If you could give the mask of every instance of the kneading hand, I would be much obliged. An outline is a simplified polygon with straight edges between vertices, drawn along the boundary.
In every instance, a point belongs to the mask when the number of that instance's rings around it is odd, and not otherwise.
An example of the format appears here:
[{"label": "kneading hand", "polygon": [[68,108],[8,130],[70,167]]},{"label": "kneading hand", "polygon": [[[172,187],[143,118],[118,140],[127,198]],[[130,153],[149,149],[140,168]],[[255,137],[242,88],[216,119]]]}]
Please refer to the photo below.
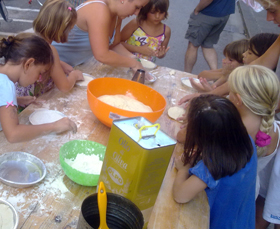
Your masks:
[{"label": "kneading hand", "polygon": [[56,131],[54,132],[59,133],[61,133],[65,131],[73,131],[73,133],[76,133],[77,131],[77,127],[75,123],[73,121],[66,117],[63,118],[55,122]]}]

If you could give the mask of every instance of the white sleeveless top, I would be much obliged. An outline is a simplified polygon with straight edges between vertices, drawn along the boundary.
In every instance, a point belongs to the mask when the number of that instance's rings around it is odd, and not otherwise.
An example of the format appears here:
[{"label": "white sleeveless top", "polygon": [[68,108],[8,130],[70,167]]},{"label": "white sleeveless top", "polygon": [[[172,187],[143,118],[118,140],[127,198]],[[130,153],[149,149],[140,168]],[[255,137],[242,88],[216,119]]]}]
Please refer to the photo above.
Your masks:
[{"label": "white sleeveless top", "polygon": [[268,187],[272,169],[274,162],[276,154],[278,150],[280,139],[280,129],[278,125],[280,122],[278,121],[274,121],[273,126],[274,126],[274,130],[275,134],[277,131],[278,135],[278,138],[276,147],[273,153],[267,156],[259,157],[258,160],[257,172],[256,197],[258,194],[265,198],[267,193]]}]

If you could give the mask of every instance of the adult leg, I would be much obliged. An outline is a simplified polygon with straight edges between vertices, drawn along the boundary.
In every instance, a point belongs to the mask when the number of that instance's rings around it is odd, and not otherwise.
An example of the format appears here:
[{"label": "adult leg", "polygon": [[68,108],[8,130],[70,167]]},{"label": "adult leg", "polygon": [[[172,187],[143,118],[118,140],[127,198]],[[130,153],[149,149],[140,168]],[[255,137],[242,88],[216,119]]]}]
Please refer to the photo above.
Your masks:
[{"label": "adult leg", "polygon": [[263,212],[265,199],[259,195],[256,201],[256,229],[266,229],[268,227],[270,223],[263,219]]},{"label": "adult leg", "polygon": [[205,48],[201,46],[202,48],[203,55],[207,63],[211,70],[216,70],[218,66],[218,59],[216,51],[214,48]]},{"label": "adult leg", "polygon": [[197,60],[197,52],[199,47],[196,47],[189,41],[187,50],[185,56],[185,61],[184,70],[187,72],[191,73],[195,64]]}]

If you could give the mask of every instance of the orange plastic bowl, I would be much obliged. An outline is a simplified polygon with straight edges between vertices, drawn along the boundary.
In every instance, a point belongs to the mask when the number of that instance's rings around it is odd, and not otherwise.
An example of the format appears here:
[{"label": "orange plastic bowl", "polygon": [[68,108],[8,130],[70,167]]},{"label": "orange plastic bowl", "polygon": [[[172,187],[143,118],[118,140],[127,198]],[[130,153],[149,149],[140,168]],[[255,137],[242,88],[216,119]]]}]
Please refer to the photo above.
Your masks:
[{"label": "orange plastic bowl", "polygon": [[[118,78],[111,78],[108,77],[104,78],[100,78],[92,80],[88,85],[87,90],[87,97],[89,105],[92,111],[97,118],[104,124],[109,127],[111,127],[113,119],[109,117],[110,113],[114,115],[115,114],[120,116],[129,117],[133,117],[140,116],[144,117],[153,123],[160,117],[164,110],[166,106],[166,102],[163,96],[159,93],[153,89],[145,85],[130,80]],[[121,109],[114,107],[103,102],[97,98],[103,95],[115,95],[117,94],[128,95],[132,95],[136,99],[146,105],[150,106],[153,112],[134,112]]]}]

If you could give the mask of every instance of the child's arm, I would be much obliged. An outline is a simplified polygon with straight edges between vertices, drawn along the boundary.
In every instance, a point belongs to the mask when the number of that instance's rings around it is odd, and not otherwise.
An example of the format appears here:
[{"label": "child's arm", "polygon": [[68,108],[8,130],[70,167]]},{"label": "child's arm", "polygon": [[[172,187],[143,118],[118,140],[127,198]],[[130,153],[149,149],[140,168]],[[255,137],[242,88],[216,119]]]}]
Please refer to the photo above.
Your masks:
[{"label": "child's arm", "polygon": [[208,80],[217,80],[221,77],[223,76],[222,71],[222,69],[218,69],[216,70],[205,70],[199,73],[197,78],[206,78]]},{"label": "child's arm", "polygon": [[267,67],[271,69],[273,69],[277,66],[280,54],[280,35],[279,35],[275,42],[270,46],[270,47],[262,56],[255,60],[250,63],[250,65],[261,65]]},{"label": "child's arm", "polygon": [[70,91],[78,80],[84,80],[82,72],[78,70],[74,70],[69,73],[68,78],[64,72],[63,68],[62,68],[58,53],[55,47],[51,45],[52,50],[53,52],[54,60],[54,64],[51,71],[51,76],[56,86],[59,90],[63,92],[67,92]]},{"label": "child's arm", "polygon": [[63,70],[66,75],[67,75],[74,70],[72,66],[68,64],[63,61],[60,60],[60,63]]},{"label": "child's arm", "polygon": [[[212,90],[211,92],[207,93],[208,94],[212,94],[222,96],[229,94],[229,91],[228,82],[225,83],[218,87]],[[178,105],[180,105],[186,102],[187,102],[193,98],[199,96],[204,93],[192,93],[194,94],[187,95],[183,97],[183,98],[179,100]]]},{"label": "child's arm", "polygon": [[59,133],[66,131],[71,130],[76,133],[77,127],[75,123],[68,118],[64,118],[53,123],[40,125],[25,125],[19,124],[17,112],[17,108],[14,106],[10,106],[6,108],[6,106],[2,106],[0,109],[0,120],[2,127],[4,133],[7,139],[10,143],[14,143],[19,142],[31,140],[39,136],[48,134],[52,132]]},{"label": "child's arm", "polygon": [[160,47],[159,46],[155,53],[157,58],[163,58],[166,54],[170,48],[171,47],[167,47],[171,36],[171,31],[170,27],[166,26],[165,31],[165,38]]},{"label": "child's arm", "polygon": [[129,44],[128,44],[124,41],[128,40],[133,33],[138,27],[139,26],[135,17],[135,19],[132,20],[122,29],[121,34],[121,38],[122,44],[125,48],[131,52],[135,53],[139,53],[148,56],[155,56],[155,51],[149,47],[149,43],[146,44],[142,46],[137,46]]},{"label": "child's arm", "polygon": [[204,182],[196,176],[194,175],[190,176],[189,172],[190,166],[191,168],[190,164],[188,164],[184,166],[181,157],[177,157],[176,159],[175,157],[175,164],[178,171],[173,184],[173,196],[175,201],[179,203],[184,203],[188,202],[194,198],[199,193],[204,190],[207,186],[205,182]]}]

